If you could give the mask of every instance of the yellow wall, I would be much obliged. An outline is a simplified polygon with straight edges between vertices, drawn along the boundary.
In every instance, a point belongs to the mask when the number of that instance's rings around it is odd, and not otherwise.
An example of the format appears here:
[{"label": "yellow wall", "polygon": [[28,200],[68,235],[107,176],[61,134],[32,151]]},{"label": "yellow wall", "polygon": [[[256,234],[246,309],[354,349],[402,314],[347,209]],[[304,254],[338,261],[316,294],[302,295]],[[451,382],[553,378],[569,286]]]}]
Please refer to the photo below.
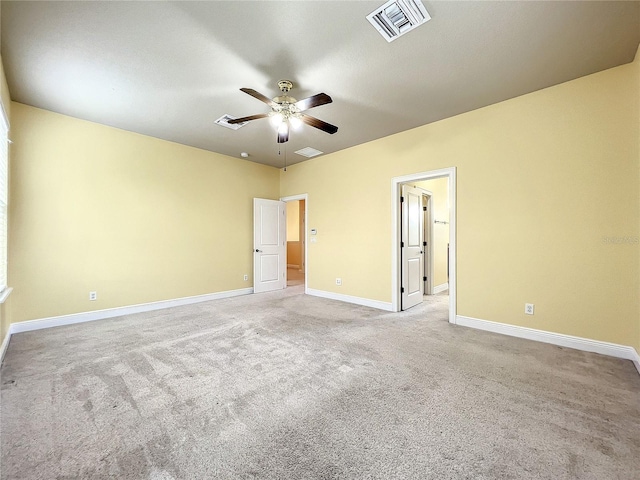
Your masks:
[{"label": "yellow wall", "polygon": [[286,231],[287,241],[299,241],[299,201],[291,201],[286,203],[286,221],[287,227]]},{"label": "yellow wall", "polygon": [[302,243],[301,236],[305,233],[301,231],[304,212],[304,199],[286,202],[287,228],[287,265],[295,265],[301,269],[303,265],[302,252]]},{"label": "yellow wall", "polygon": [[448,283],[448,274],[447,270],[448,262],[449,224],[439,223],[435,223],[436,220],[440,222],[449,222],[448,191],[448,178],[444,177],[418,182],[415,185],[431,192],[432,210],[431,227],[433,231],[433,261],[434,265],[433,288]]},{"label": "yellow wall", "polygon": [[301,249],[301,241],[294,241],[292,242],[287,242],[287,265],[291,265],[298,269],[302,268]]},{"label": "yellow wall", "polygon": [[[281,196],[308,193],[308,228],[318,228],[317,242],[308,246],[308,282],[309,288],[391,302],[391,177],[457,166],[457,314],[461,315],[639,347],[639,245],[606,243],[605,238],[635,235],[639,230],[638,88],[633,73],[639,59],[634,65],[625,65],[415,129],[292,166],[281,174]],[[535,303],[535,316],[524,315],[524,303]],[[335,287],[334,278],[342,277],[342,287]]]},{"label": "yellow wall", "polygon": [[[611,242],[607,239],[640,236],[640,54],[636,62],[289,167],[285,172],[224,156],[83,121],[14,103],[11,109],[12,134],[9,257],[9,283],[15,289],[0,315],[3,336],[6,331],[6,313],[18,321],[249,287],[241,278],[247,272],[251,278],[252,196],[269,198],[309,193],[307,229],[317,228],[317,243],[309,244],[308,287],[387,302],[391,300],[391,177],[457,166],[458,314],[633,346],[640,351],[640,257],[638,244]],[[534,317],[523,315],[525,301],[537,305]],[[88,291],[98,291],[98,302],[88,302]],[[335,287],[335,277],[342,277],[343,286]],[[227,208],[231,197],[239,209]]]},{"label": "yellow wall", "polygon": [[10,119],[11,109],[11,100],[9,91],[3,67],[2,59],[0,56],[0,96],[7,115],[7,118]]},{"label": "yellow wall", "polygon": [[[636,90],[637,96],[635,104],[636,111],[635,114],[638,121],[637,127],[638,139],[638,164],[639,184],[640,182],[640,45],[639,45],[633,65],[635,76]],[[640,353],[640,311],[638,317],[637,338],[635,346],[637,352]],[[637,202],[640,210],[640,190],[638,193],[638,198]],[[636,238],[640,238],[640,224],[639,227],[638,234]],[[640,277],[640,263],[639,263],[638,276]],[[638,255],[638,261],[640,262],[640,255]],[[639,277],[638,283],[640,284],[640,279]]]},{"label": "yellow wall", "polygon": [[[9,242],[9,277],[12,288],[12,322],[252,287],[252,197],[278,199],[279,181],[277,169],[49,112],[17,103],[12,103],[12,149]],[[88,297],[90,291],[97,291],[98,300],[91,302]],[[243,274],[249,274],[249,281],[243,282]]]}]

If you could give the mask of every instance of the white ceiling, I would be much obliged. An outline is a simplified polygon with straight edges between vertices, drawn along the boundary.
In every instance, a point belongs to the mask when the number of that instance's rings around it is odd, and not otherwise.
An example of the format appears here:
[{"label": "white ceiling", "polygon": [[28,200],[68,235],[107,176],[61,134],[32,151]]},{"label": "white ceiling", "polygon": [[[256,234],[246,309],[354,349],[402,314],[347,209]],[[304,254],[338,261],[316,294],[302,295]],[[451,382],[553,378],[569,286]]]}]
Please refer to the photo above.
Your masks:
[{"label": "white ceiling", "polygon": [[[292,152],[308,146],[330,153],[632,61],[640,42],[640,1],[488,2],[422,1],[433,19],[390,44],[364,18],[385,1],[255,1],[165,2],[15,2],[1,1],[1,51],[12,100],[72,116],[237,157],[245,150],[252,161],[282,167],[286,148],[288,165],[305,160]],[[311,109],[308,113],[340,127],[334,136],[308,126],[293,132],[279,155],[275,131],[268,120],[254,120],[236,132],[213,124],[222,115],[244,116],[269,111],[268,106],[238,90],[246,86],[273,98],[280,78],[295,82],[291,95],[299,99],[324,91],[333,98],[333,103]]]}]

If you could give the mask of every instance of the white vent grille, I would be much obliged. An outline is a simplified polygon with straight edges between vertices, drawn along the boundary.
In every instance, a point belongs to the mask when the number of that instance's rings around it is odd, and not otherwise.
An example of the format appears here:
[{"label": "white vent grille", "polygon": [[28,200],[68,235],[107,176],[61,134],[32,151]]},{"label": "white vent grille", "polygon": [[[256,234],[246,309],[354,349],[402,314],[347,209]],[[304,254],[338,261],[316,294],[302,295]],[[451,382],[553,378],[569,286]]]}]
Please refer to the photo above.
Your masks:
[{"label": "white vent grille", "polygon": [[300,150],[296,151],[295,152],[295,153],[308,158],[314,157],[318,155],[325,153],[311,147],[306,147]]},{"label": "white vent grille", "polygon": [[431,19],[426,9],[420,0],[391,0],[367,16],[367,19],[389,43]]},{"label": "white vent grille", "polygon": [[233,120],[237,118],[227,114],[226,114],[216,120],[215,119],[215,123],[219,125],[230,129],[237,130],[248,123],[249,122],[244,122],[236,124],[229,124],[228,122],[229,120]]}]

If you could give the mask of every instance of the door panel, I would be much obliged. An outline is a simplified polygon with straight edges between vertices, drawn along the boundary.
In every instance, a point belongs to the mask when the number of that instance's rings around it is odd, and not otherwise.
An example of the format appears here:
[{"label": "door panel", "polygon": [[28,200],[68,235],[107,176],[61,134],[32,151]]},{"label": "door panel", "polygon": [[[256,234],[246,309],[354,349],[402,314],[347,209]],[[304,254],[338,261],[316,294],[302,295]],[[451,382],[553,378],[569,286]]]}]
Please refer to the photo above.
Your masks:
[{"label": "door panel", "polygon": [[279,239],[279,232],[280,222],[278,221],[280,212],[279,205],[277,204],[267,204],[265,205],[260,205],[260,230],[259,228],[260,236],[260,244],[263,246],[277,246]]},{"label": "door panel", "polygon": [[423,277],[424,273],[423,252],[423,240],[424,235],[423,224],[424,218],[422,206],[422,197],[425,192],[421,189],[407,185],[402,185],[402,230],[401,234],[402,274],[402,311],[419,304],[423,301],[424,287]]},{"label": "door panel", "polygon": [[286,218],[285,203],[280,201],[254,198],[254,293],[270,291],[285,288],[286,284]]},{"label": "door panel", "polygon": [[421,247],[421,224],[422,226],[421,217],[421,196],[413,192],[409,192],[405,197],[409,211],[408,214],[408,247]]},{"label": "door panel", "polygon": [[413,258],[408,260],[408,267],[409,271],[407,288],[409,295],[413,294],[419,291],[420,289],[421,278],[420,274],[421,270],[421,260],[418,258]]},{"label": "door panel", "polygon": [[260,282],[272,282],[278,280],[279,269],[278,266],[278,255],[260,255]]}]

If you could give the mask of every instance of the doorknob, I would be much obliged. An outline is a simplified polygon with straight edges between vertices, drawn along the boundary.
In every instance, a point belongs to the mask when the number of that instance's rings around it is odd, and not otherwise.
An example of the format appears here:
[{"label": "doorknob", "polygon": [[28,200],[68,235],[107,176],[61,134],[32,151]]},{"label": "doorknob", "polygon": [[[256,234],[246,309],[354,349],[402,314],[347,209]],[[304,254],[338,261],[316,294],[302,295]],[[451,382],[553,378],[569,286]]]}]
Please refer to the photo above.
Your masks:
[{"label": "doorknob", "polygon": [[257,253],[261,253],[262,251],[258,249],[256,249],[255,252]]}]

